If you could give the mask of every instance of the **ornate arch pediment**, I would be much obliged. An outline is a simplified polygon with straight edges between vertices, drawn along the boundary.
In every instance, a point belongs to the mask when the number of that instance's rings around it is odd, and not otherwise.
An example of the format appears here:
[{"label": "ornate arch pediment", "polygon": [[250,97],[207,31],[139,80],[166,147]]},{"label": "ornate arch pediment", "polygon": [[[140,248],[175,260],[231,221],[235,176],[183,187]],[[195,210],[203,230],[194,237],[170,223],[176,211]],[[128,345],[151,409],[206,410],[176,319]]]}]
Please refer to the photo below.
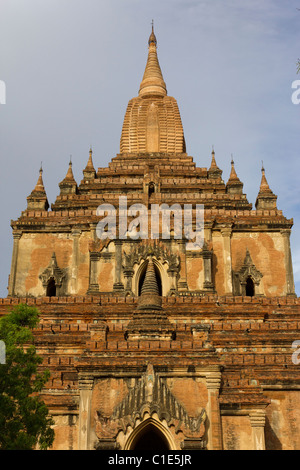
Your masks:
[{"label": "ornate arch pediment", "polygon": [[180,258],[178,255],[171,253],[171,251],[167,249],[166,245],[161,242],[147,240],[145,243],[141,242],[133,249],[128,254],[124,252],[124,257],[123,270],[132,270],[135,264],[140,264],[141,260],[146,260],[149,255],[153,256],[162,263],[167,262],[169,266],[168,270],[178,271],[180,264]]},{"label": "ornate arch pediment", "polygon": [[233,272],[233,286],[235,295],[245,295],[246,289],[246,285],[249,277],[253,281],[253,285],[259,286],[263,275],[256,267],[251,257],[249,250],[247,249],[243,264],[239,270],[240,271]]},{"label": "ornate arch pediment", "polygon": [[156,415],[160,421],[165,421],[168,426],[174,426],[175,433],[182,432],[185,439],[196,439],[200,442],[203,438],[205,431],[206,412],[204,408],[197,416],[190,416],[184,407],[171,392],[164,380],[155,373],[152,364],[148,364],[146,372],[139,380],[137,384],[114,409],[112,414],[109,418],[102,416],[100,411],[96,411],[96,434],[99,440],[115,439],[118,433],[122,430],[125,435],[128,428],[135,429],[138,423],[144,420],[145,416],[151,416]]},{"label": "ornate arch pediment", "polygon": [[257,269],[252,260],[249,250],[247,248],[246,254],[243,265],[242,266],[238,273],[240,282],[241,284],[245,284],[247,280],[248,277],[251,277],[254,283],[254,284],[259,285],[260,281],[263,276],[261,272]]},{"label": "ornate arch pediment", "polygon": [[39,277],[44,287],[47,287],[48,283],[50,279],[54,279],[55,283],[55,285],[59,288],[63,287],[62,286],[63,281],[66,275],[66,270],[64,269],[59,268],[58,263],[57,265],[56,255],[54,251],[53,253],[50,262],[47,268],[41,273]]}]

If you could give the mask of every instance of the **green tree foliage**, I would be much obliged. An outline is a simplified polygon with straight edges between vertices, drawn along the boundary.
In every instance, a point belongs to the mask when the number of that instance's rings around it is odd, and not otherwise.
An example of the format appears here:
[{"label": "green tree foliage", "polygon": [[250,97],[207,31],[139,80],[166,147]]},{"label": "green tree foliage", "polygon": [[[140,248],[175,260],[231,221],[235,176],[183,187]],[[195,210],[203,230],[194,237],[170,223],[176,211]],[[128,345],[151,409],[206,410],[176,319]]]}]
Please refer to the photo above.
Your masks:
[{"label": "green tree foliage", "polygon": [[36,352],[32,330],[38,323],[38,310],[25,304],[19,304],[10,313],[0,318],[0,340],[4,340],[6,351],[6,359],[5,364],[0,364],[0,450],[27,450],[34,449],[38,444],[38,448],[44,450],[52,446],[54,438],[54,432],[51,426],[54,424],[46,406],[40,397],[39,393],[49,378],[49,372],[38,373],[38,368],[42,361]]}]

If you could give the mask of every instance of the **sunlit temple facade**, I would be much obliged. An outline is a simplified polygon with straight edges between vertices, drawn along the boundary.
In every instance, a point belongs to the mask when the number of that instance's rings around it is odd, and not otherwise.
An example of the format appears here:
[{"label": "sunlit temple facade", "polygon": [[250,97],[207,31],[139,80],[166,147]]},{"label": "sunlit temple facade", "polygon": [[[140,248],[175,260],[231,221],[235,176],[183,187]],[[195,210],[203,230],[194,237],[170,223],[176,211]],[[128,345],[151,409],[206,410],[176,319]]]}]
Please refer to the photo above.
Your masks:
[{"label": "sunlit temple facade", "polygon": [[[182,121],[176,99],[168,95],[157,54],[157,41],[153,28],[148,43],[148,57],[137,97],[130,99],[125,114],[120,141],[120,151],[105,168],[95,168],[92,149],[83,165],[83,177],[79,185],[74,179],[71,161],[65,177],[59,184],[59,193],[54,203],[49,206],[41,169],[36,186],[27,199],[27,207],[12,224],[13,248],[8,297],[0,300],[0,310],[2,315],[19,302],[34,305],[40,310],[40,323],[34,335],[37,349],[51,375],[42,395],[55,421],[54,449],[197,450],[300,449],[300,366],[292,361],[292,343],[299,338],[300,302],[295,294],[290,239],[293,220],[286,218],[277,206],[277,197],[270,188],[263,167],[254,209],[247,198],[232,160],[229,181],[224,182],[216,153],[212,150],[209,168],[197,167],[192,157],[187,154]],[[171,212],[168,237],[131,237],[128,231],[121,238],[118,224],[113,237],[99,238],[99,206],[107,205],[116,208],[116,222],[120,214],[120,197],[126,197],[127,207],[142,205],[148,210],[148,228],[152,225],[151,212],[152,208],[192,206],[192,218],[197,204],[204,209],[201,246],[189,250],[186,236],[176,237],[175,217]],[[128,217],[128,225],[136,218],[132,212]],[[163,223],[159,222],[158,235],[162,235]]]}]

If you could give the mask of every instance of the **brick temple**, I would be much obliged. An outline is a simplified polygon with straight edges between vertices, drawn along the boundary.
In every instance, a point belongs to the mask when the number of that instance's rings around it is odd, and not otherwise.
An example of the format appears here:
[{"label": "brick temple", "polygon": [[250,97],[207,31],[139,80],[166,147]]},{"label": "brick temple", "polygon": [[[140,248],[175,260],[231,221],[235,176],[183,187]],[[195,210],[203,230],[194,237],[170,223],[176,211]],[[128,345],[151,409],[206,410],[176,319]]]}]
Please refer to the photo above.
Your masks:
[{"label": "brick temple", "polygon": [[[75,180],[70,162],[65,178],[59,183],[59,194],[50,208],[45,189],[41,169],[36,186],[27,199],[27,207],[11,225],[14,241],[7,299],[0,299],[0,310],[3,315],[20,302],[34,305],[40,310],[40,324],[34,335],[37,349],[51,375],[42,395],[55,421],[55,449],[192,450],[300,449],[300,366],[292,360],[293,342],[300,339],[300,301],[295,294],[290,239],[293,220],[286,218],[277,206],[277,197],[270,188],[263,167],[254,209],[249,202],[232,160],[230,177],[225,183],[213,149],[209,168],[199,168],[187,153],[182,122],[176,99],[168,95],[157,55],[157,41],[153,29],[148,44],[148,58],[137,97],[130,99],[125,115],[120,142],[120,151],[105,168],[95,168],[92,148],[83,165],[83,178],[79,185]],[[166,204],[170,207],[191,205],[194,218],[196,204],[204,206],[203,244],[197,249],[188,250],[186,237],[177,237],[175,216],[170,218],[169,237],[119,237],[119,227],[113,237],[99,238],[98,224],[101,219],[98,208],[104,204],[115,207],[118,216],[120,198],[126,196],[128,206],[142,205],[148,209]],[[128,217],[128,224],[136,218],[132,212]],[[160,221],[159,234],[164,230]]]}]

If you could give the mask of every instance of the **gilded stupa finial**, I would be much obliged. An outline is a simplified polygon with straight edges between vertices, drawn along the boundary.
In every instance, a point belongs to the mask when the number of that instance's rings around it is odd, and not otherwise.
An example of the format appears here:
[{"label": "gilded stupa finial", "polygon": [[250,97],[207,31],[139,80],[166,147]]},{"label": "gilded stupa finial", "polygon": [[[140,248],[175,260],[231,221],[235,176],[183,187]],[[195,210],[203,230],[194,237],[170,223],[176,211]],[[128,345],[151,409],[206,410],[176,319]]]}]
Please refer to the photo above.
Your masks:
[{"label": "gilded stupa finial", "polygon": [[152,31],[150,35],[148,43],[150,47],[150,44],[155,44],[155,46],[157,45],[157,41],[154,31],[154,21],[153,19],[151,24],[152,26]]},{"label": "gilded stupa finial", "polygon": [[140,85],[139,96],[143,97],[150,96],[158,96],[163,97],[167,95],[166,85],[163,78],[157,55],[157,42],[156,37],[154,33],[154,26],[152,22],[152,30],[148,42],[149,47],[148,56],[146,67],[144,72],[143,79]]}]

